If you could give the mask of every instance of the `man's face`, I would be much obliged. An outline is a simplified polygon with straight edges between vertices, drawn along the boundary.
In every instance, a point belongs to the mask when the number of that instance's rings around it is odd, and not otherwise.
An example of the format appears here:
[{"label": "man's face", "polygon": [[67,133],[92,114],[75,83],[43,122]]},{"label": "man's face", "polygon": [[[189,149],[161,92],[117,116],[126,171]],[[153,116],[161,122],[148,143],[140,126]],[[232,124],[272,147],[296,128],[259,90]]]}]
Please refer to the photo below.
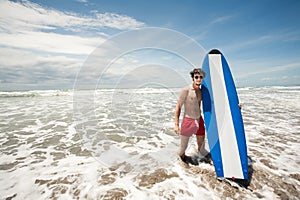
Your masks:
[{"label": "man's face", "polygon": [[199,86],[200,86],[202,82],[204,77],[203,74],[196,73],[195,72],[194,77],[193,79],[195,84]]}]

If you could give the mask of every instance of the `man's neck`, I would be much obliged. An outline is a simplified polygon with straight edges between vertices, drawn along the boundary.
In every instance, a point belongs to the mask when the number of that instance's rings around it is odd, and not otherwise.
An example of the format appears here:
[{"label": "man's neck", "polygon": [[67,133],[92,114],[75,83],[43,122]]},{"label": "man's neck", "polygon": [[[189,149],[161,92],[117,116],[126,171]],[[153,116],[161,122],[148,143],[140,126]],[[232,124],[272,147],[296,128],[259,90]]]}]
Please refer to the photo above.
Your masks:
[{"label": "man's neck", "polygon": [[195,90],[199,90],[199,86],[201,86],[196,84],[197,83],[193,83],[193,87]]}]

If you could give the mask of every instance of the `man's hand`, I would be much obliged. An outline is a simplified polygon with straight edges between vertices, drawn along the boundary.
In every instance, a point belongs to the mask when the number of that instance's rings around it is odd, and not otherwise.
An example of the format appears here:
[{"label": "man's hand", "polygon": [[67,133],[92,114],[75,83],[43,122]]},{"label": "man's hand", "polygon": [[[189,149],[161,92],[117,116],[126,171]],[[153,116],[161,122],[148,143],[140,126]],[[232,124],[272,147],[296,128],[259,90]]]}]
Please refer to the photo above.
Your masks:
[{"label": "man's hand", "polygon": [[180,133],[180,129],[178,124],[175,124],[174,130],[176,134],[179,134]]}]

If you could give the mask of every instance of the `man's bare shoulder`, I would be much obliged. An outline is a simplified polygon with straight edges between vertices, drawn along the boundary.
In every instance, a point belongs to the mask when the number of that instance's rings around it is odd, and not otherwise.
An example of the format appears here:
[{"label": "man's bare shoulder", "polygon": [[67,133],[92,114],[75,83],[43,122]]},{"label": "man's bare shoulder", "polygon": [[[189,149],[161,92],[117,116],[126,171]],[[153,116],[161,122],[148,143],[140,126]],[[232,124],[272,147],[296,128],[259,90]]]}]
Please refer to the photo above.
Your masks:
[{"label": "man's bare shoulder", "polygon": [[189,85],[185,87],[181,90],[182,92],[187,91],[191,88],[191,85]]}]

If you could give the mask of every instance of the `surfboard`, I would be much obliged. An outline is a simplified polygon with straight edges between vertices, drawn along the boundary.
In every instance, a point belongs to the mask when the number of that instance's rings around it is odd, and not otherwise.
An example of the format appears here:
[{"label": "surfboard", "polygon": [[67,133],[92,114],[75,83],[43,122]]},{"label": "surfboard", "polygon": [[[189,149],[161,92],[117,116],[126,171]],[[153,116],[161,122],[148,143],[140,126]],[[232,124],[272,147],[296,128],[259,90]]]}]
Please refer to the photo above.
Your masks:
[{"label": "surfboard", "polygon": [[201,87],[204,119],[206,128],[208,143],[216,174],[218,178],[229,178],[233,180],[238,179],[248,179],[248,161],[247,150],[244,127],[241,111],[238,105],[239,101],[234,81],[228,64],[223,54],[218,49],[212,49],[206,56],[203,61],[202,69],[206,72],[206,76]]}]

